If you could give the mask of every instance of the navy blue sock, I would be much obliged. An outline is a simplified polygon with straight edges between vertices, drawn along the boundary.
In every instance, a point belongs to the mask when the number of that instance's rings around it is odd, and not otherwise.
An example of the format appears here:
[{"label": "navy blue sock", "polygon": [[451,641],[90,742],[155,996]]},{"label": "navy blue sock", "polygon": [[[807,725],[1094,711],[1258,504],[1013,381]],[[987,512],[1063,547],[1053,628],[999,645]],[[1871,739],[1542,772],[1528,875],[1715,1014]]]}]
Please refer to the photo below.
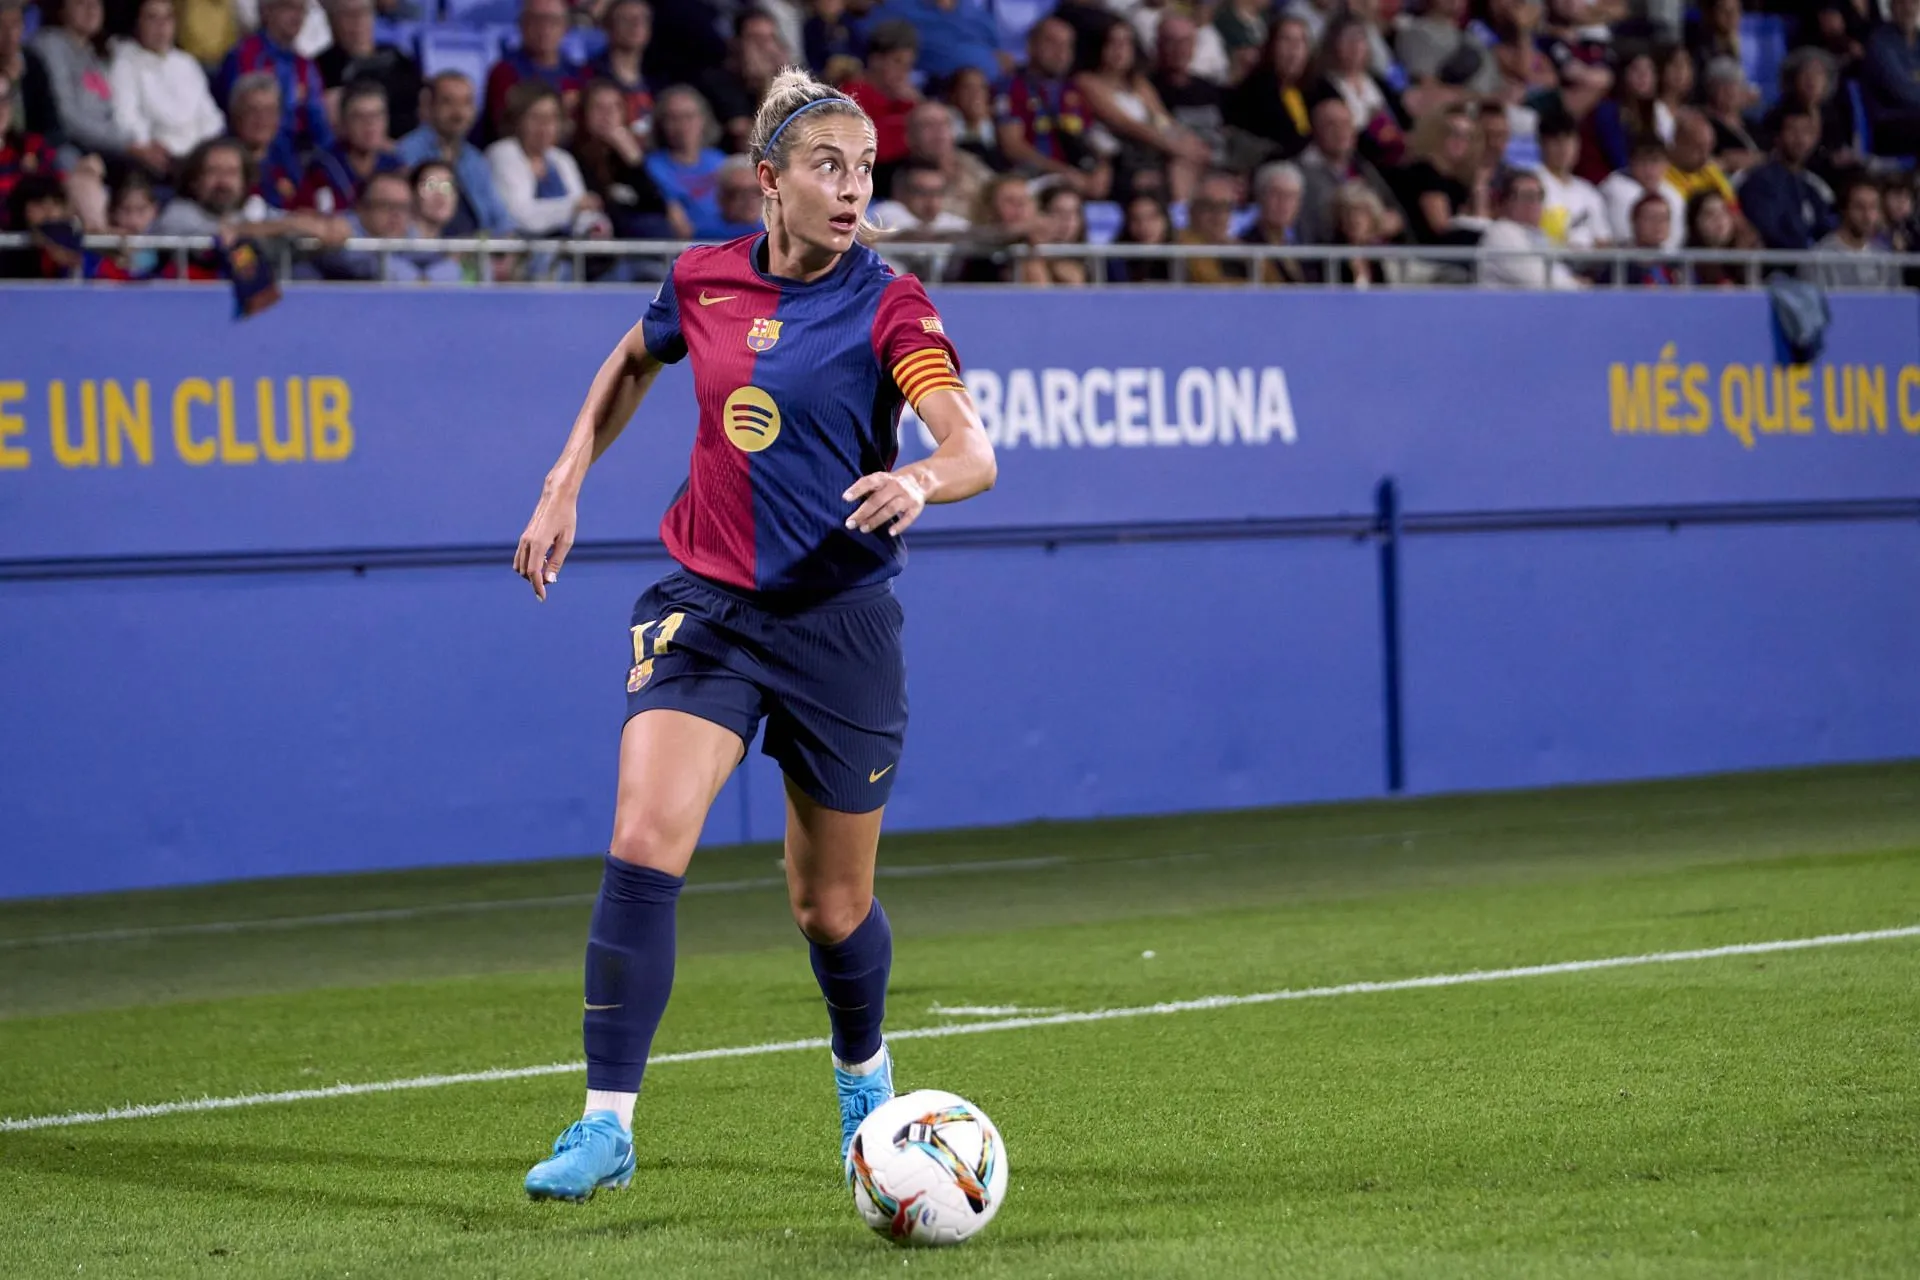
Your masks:
[{"label": "navy blue sock", "polygon": [[622,862],[608,855],[597,902],[592,915],[585,967],[583,1038],[588,1067],[587,1086],[590,1090],[637,1093],[653,1038],[669,998],[675,968],[675,910],[685,878]]},{"label": "navy blue sock", "polygon": [[812,966],[826,1002],[831,1025],[833,1054],[845,1063],[858,1064],[871,1058],[880,1051],[887,988],[892,956],[892,935],[887,917],[876,897],[866,920],[845,939],[835,944],[810,943]]}]

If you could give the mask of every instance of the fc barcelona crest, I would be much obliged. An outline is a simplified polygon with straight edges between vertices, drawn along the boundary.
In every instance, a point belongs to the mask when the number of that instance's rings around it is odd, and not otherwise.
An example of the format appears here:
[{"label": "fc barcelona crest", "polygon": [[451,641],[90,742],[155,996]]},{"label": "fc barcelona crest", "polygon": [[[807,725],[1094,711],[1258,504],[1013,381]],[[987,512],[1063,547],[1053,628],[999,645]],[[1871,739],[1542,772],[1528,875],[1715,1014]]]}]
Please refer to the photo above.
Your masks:
[{"label": "fc barcelona crest", "polygon": [[782,325],[781,321],[762,318],[755,318],[745,341],[748,347],[758,353],[764,353],[773,347],[779,340]]}]

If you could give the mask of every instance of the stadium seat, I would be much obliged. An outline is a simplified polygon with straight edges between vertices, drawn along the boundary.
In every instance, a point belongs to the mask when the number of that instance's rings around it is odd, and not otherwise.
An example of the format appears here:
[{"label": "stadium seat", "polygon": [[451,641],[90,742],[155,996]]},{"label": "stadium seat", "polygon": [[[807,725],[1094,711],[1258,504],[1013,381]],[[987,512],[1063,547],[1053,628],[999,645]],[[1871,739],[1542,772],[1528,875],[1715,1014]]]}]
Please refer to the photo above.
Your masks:
[{"label": "stadium seat", "polygon": [[999,34],[1001,48],[1024,56],[1027,32],[1037,21],[1051,11],[1053,6],[1045,0],[991,0],[991,7]]},{"label": "stadium seat", "polygon": [[393,45],[410,56],[417,56],[419,38],[422,24],[416,21],[399,20],[377,17],[375,23],[375,39],[377,43]]},{"label": "stadium seat", "polygon": [[490,61],[497,61],[519,46],[519,34],[516,26],[509,24],[490,24],[478,29],[478,32],[486,42]]},{"label": "stadium seat", "polygon": [[477,27],[498,23],[513,24],[517,17],[519,8],[518,0],[445,0],[444,21],[449,24],[470,27]]},{"label": "stadium seat", "polygon": [[458,27],[439,26],[426,28],[422,31],[419,44],[419,59],[423,77],[429,79],[444,71],[458,72],[468,77],[479,92],[485,87],[489,67],[494,59],[489,41],[483,34]]},{"label": "stadium seat", "polygon": [[562,45],[563,57],[578,63],[584,63],[596,56],[605,48],[607,42],[605,33],[598,28],[586,27],[577,27],[570,30],[563,39]]},{"label": "stadium seat", "polygon": [[1871,124],[1862,87],[1856,79],[1848,78],[1844,83],[1844,89],[1847,94],[1855,125],[1855,148],[1863,156],[1872,154]]},{"label": "stadium seat", "polygon": [[1112,244],[1123,227],[1124,210],[1118,203],[1111,201],[1088,201],[1083,206],[1087,242],[1095,244]]},{"label": "stadium seat", "polygon": [[1742,64],[1749,81],[1759,87],[1765,103],[1771,105],[1778,95],[1780,69],[1786,57],[1789,33],[1786,19],[1776,14],[1750,14],[1742,16],[1740,43]]}]

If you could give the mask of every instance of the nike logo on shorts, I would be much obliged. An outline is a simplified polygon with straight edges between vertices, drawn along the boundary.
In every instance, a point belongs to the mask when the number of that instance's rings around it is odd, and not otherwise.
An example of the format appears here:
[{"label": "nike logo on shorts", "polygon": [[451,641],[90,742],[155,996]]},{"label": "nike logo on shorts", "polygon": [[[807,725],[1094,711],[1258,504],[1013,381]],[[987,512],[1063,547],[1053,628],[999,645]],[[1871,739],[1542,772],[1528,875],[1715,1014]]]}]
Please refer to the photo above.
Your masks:
[{"label": "nike logo on shorts", "polygon": [[894,768],[894,765],[890,764],[884,768],[870,772],[869,783],[876,783]]}]

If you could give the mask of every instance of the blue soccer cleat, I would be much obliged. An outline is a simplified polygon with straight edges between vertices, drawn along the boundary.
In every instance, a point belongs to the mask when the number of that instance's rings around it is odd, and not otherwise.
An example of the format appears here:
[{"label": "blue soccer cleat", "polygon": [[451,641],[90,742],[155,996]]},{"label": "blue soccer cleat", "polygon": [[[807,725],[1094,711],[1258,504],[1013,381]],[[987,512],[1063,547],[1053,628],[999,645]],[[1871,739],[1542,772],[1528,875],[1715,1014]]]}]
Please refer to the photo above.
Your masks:
[{"label": "blue soccer cleat", "polygon": [[864,1075],[850,1073],[836,1066],[834,1072],[841,1113],[843,1165],[847,1160],[856,1131],[867,1116],[894,1096],[893,1069],[890,1052],[882,1045],[883,1060],[879,1069]]},{"label": "blue soccer cleat", "polygon": [[533,1167],[526,1176],[525,1188],[530,1198],[585,1202],[601,1187],[625,1188],[630,1184],[636,1165],[631,1138],[613,1111],[593,1111],[567,1128],[555,1142],[552,1156]]}]

